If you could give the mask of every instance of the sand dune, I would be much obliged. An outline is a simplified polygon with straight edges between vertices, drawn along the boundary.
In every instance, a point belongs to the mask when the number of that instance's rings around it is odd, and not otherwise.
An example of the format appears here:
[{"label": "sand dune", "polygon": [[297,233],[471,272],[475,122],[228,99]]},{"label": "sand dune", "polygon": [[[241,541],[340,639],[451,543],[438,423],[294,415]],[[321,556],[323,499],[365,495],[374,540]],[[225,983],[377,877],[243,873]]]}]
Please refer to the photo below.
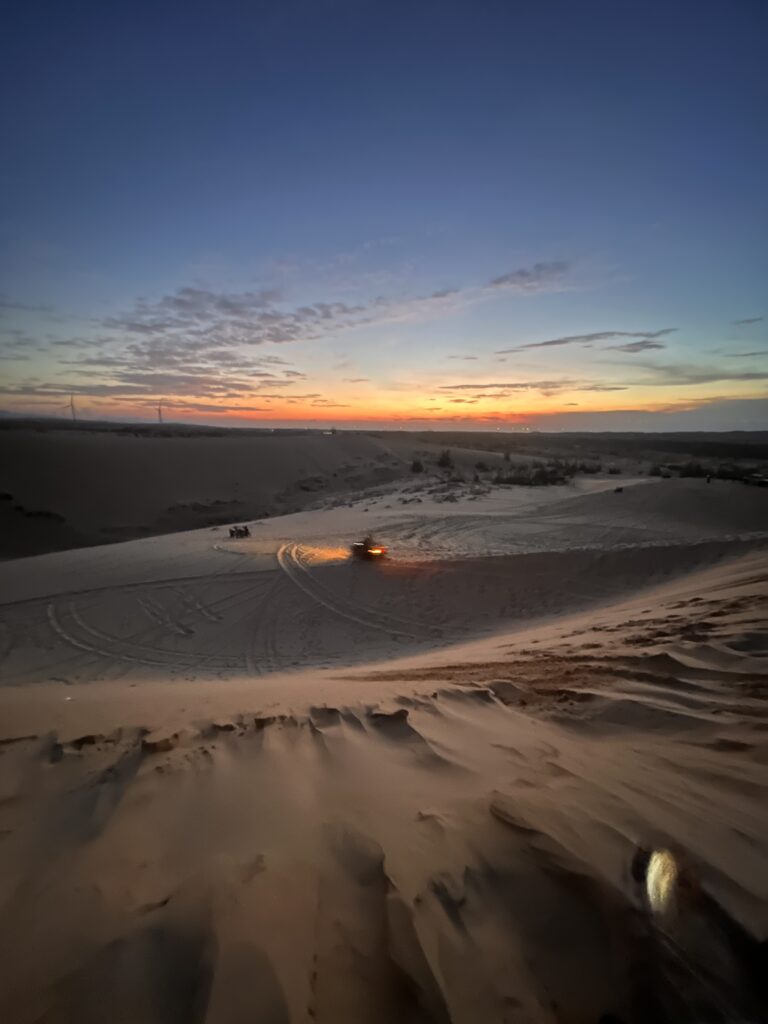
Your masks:
[{"label": "sand dune", "polygon": [[[482,505],[467,498],[452,505],[448,516],[437,503],[416,513],[383,497],[347,508],[298,514],[255,523],[250,540],[231,541],[225,528],[37,557],[0,565],[5,629],[0,668],[13,685],[54,679],[67,684],[122,679],[180,678],[189,680],[263,674],[310,665],[329,667],[448,645],[457,640],[615,599],[668,578],[746,551],[768,539],[758,528],[768,523],[768,492],[693,481],[667,481],[628,487],[619,495],[606,488],[574,497],[572,488],[523,499],[512,491],[489,497]],[[377,530],[392,547],[392,557],[376,568],[350,560],[348,542],[366,528]]]},{"label": "sand dune", "polygon": [[0,500],[0,556],[11,557],[172,532],[301,508],[323,494],[386,483],[409,473],[411,448],[351,432],[336,435],[246,434],[235,432],[221,436],[177,435],[169,431],[156,436],[114,431],[4,430],[0,450],[0,477],[6,500]]},{"label": "sand dune", "polygon": [[[764,944],[768,932],[766,684],[768,677],[766,498],[762,491],[696,481],[665,481],[612,491],[495,494],[486,499],[399,505],[397,490],[342,507],[254,523],[250,541],[233,542],[219,528],[3,563],[0,791],[0,1019],[15,1022],[357,1022],[629,1022],[759,1021],[765,997]],[[673,908],[652,915],[637,864],[640,850],[674,850],[682,879]],[[375,566],[347,561],[345,543],[367,526],[392,545],[392,560]]]}]

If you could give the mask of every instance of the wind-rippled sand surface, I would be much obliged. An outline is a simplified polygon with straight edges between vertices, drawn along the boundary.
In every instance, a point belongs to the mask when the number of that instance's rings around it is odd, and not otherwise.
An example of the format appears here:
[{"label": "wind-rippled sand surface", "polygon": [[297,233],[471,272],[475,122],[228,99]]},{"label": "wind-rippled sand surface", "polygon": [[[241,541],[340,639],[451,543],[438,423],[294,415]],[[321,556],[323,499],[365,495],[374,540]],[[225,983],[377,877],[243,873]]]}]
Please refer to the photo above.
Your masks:
[{"label": "wind-rippled sand surface", "polygon": [[[12,1022],[392,1022],[649,1022],[762,1020],[768,923],[767,800],[768,559],[763,551],[768,494],[730,485],[666,481],[624,490],[555,496],[537,507],[514,499],[451,508],[355,508],[299,514],[255,526],[247,543],[206,531],[18,561],[0,566],[0,581],[16,599],[3,606],[0,774],[0,1020]],[[633,861],[639,848],[674,850],[685,882],[663,918],[651,917]],[[386,565],[352,564],[343,557],[347,542],[370,523],[393,551]]]}]

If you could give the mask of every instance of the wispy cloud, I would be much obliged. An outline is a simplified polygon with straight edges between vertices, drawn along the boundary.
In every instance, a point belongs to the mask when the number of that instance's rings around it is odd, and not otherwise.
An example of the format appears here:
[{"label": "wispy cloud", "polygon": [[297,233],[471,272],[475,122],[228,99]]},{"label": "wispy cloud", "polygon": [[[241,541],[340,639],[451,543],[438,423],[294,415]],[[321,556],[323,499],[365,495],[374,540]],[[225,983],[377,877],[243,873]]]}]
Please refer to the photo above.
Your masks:
[{"label": "wispy cloud", "polygon": [[739,319],[732,321],[732,324],[736,326],[745,326],[761,322],[764,320],[764,316],[758,316],[756,317]]},{"label": "wispy cloud", "polygon": [[[153,299],[140,298],[123,313],[89,320],[82,337],[48,337],[42,346],[57,363],[51,380],[69,394],[122,396],[128,398],[153,395],[229,403],[246,402],[255,394],[276,393],[307,375],[274,353],[254,353],[259,347],[334,338],[346,330],[428,320],[453,314],[469,305],[506,294],[526,295],[564,287],[569,264],[558,261],[514,269],[483,284],[441,288],[416,296],[376,296],[360,302],[324,301],[291,305],[276,287],[234,291],[187,285]],[[21,361],[26,354],[19,339],[13,339],[4,350],[5,360]],[[49,311],[49,307],[30,307],[6,298],[0,302],[0,308]],[[337,370],[354,369],[349,359],[335,365]],[[346,378],[351,383],[364,383],[366,378]]]},{"label": "wispy cloud", "polygon": [[[563,346],[577,344],[588,346],[600,341],[611,341],[621,338],[628,338],[639,339],[644,343],[652,343],[657,339],[676,332],[678,328],[666,328],[654,331],[608,331],[559,337],[538,342],[533,342],[496,351],[496,355],[502,355],[527,350]],[[623,351],[632,351],[630,347],[624,347]],[[661,344],[654,347],[663,347]]]},{"label": "wispy cloud", "polygon": [[450,360],[465,361],[473,361],[478,360],[479,357],[475,355],[450,355],[447,358]]},{"label": "wispy cloud", "polygon": [[659,342],[647,339],[620,345],[606,346],[607,350],[623,352],[632,354],[650,350],[658,350],[666,348],[664,344]]},{"label": "wispy cloud", "polygon": [[37,348],[36,341],[29,335],[18,329],[4,329],[0,338],[0,360],[11,361],[29,361]]},{"label": "wispy cloud", "polygon": [[184,340],[214,347],[307,341],[335,335],[342,330],[439,314],[502,291],[522,294],[550,290],[561,286],[569,267],[566,262],[537,263],[532,268],[521,268],[495,278],[488,285],[442,288],[421,296],[407,297],[378,296],[361,303],[318,301],[287,308],[280,292],[276,289],[236,292],[226,292],[190,286],[183,287],[152,302],[141,298],[125,313],[103,319],[102,326],[121,335],[153,337],[169,341]]},{"label": "wispy cloud", "polygon": [[447,385],[441,385],[439,390],[449,391],[466,390],[475,390],[475,391],[495,389],[514,390],[522,390],[539,389],[547,387],[559,386],[563,381],[540,381],[493,382],[487,383],[466,383]]},{"label": "wispy cloud", "polygon": [[520,268],[494,278],[490,283],[492,287],[508,289],[523,292],[536,292],[551,289],[554,285],[562,284],[563,279],[570,268],[570,264],[564,261],[539,262],[530,268]]},{"label": "wispy cloud", "polygon": [[763,356],[768,356],[768,349],[766,350],[759,350],[747,352],[735,353],[725,353],[730,358],[749,358]]},{"label": "wispy cloud", "polygon": [[633,381],[632,383],[647,386],[678,386],[706,384],[720,382],[754,382],[768,380],[768,371],[751,371],[735,372],[725,367],[709,367],[692,364],[661,364],[646,362],[632,365],[638,366],[650,375],[650,379]]},{"label": "wispy cloud", "polygon": [[629,385],[572,379],[544,380],[480,383],[466,383],[440,386],[439,391],[473,391],[475,399],[499,399],[526,392],[536,391],[546,396],[551,396],[572,391],[606,392],[627,390]]}]

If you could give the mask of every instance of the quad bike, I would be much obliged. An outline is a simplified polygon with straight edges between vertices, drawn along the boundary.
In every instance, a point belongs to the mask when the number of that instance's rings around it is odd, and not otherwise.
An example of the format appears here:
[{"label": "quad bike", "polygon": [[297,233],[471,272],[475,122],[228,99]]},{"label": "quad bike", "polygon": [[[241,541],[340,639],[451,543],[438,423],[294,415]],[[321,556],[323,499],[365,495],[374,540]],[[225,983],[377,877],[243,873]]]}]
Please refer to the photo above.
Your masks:
[{"label": "quad bike", "polygon": [[366,560],[376,560],[382,558],[387,554],[387,548],[375,542],[369,535],[361,541],[354,542],[351,546],[351,552],[354,557]]}]

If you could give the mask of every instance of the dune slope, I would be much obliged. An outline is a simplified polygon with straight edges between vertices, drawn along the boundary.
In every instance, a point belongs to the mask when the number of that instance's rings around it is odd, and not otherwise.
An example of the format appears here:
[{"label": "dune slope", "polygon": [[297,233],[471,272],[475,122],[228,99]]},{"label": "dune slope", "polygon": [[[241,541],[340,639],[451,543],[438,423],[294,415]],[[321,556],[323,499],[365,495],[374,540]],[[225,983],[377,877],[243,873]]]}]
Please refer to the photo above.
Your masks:
[{"label": "dune slope", "polygon": [[[366,515],[400,545],[389,566],[352,565],[342,559],[339,529],[363,516],[362,508],[286,517],[240,548],[210,531],[8,563],[0,573],[21,599],[2,608],[4,643],[0,764],[0,1019],[16,1022],[178,1021],[359,1022],[673,1022],[759,1020],[764,998],[764,945],[768,932],[768,720],[766,716],[768,565],[755,507],[697,511],[704,485],[694,482],[671,492],[644,486],[620,506],[611,492],[567,499],[532,513],[532,507],[458,507],[443,550],[431,558],[426,536],[439,510],[373,509]],[[673,850],[682,878],[673,905],[652,914],[637,856],[652,848]]]}]

